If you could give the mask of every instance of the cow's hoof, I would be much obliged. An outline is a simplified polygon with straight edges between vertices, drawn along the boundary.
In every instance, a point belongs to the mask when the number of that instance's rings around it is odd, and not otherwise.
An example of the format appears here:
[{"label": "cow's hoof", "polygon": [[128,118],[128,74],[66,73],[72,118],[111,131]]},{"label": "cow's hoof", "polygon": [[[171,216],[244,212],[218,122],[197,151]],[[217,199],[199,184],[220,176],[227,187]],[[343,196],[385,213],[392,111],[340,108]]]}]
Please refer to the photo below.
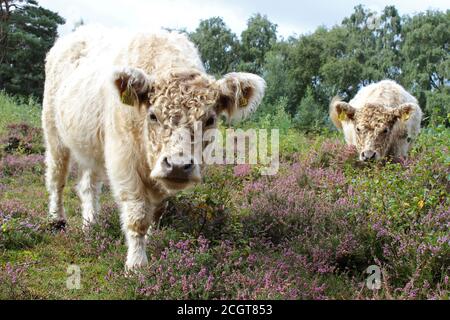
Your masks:
[{"label": "cow's hoof", "polygon": [[126,278],[134,278],[134,277],[142,275],[146,265],[139,266],[135,266],[131,267],[126,265],[125,266],[124,274]]},{"label": "cow's hoof", "polygon": [[135,275],[141,273],[142,270],[148,266],[148,261],[146,256],[142,257],[138,258],[140,259],[135,259],[134,261],[130,261],[128,260],[125,265],[125,274],[130,275]]},{"label": "cow's hoof", "polygon": [[67,226],[66,220],[55,220],[51,222],[50,223],[49,227],[50,231],[55,232],[66,231],[66,224]]},{"label": "cow's hoof", "polygon": [[88,233],[92,230],[94,225],[95,225],[95,221],[83,221],[82,227],[82,231],[87,234]]},{"label": "cow's hoof", "polygon": [[142,269],[140,268],[129,269],[128,267],[125,267],[124,273],[124,277],[127,278],[131,278],[140,277],[138,276],[142,275]]}]

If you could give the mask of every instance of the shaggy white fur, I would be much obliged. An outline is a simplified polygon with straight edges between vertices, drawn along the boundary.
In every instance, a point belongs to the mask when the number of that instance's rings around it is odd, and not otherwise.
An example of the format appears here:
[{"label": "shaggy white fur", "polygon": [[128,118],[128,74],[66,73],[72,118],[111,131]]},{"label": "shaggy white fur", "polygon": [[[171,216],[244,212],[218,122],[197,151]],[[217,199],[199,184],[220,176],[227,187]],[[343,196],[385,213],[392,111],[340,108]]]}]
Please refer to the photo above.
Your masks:
[{"label": "shaggy white fur", "polygon": [[[346,141],[348,145],[353,145],[364,150],[374,145],[374,139],[380,136],[376,132],[379,128],[385,129],[388,123],[383,123],[391,120],[390,114],[397,112],[402,112],[406,106],[409,113],[406,118],[400,117],[392,128],[391,133],[387,138],[393,141],[386,143],[385,153],[391,152],[393,156],[407,156],[412,141],[416,139],[420,131],[422,112],[418,104],[417,99],[405,90],[402,86],[391,80],[384,80],[379,82],[363,87],[349,103],[342,102],[339,97],[335,97],[330,104],[330,115],[331,119],[337,128],[342,130]],[[363,127],[370,127],[374,132],[367,134],[368,139],[358,139],[357,131],[355,127],[356,123],[356,118],[361,119],[362,125],[361,131],[367,130]],[[354,118],[339,114],[339,107],[355,114]],[[380,111],[386,115],[385,117],[377,115],[374,115]],[[377,106],[382,107],[377,109],[370,106]],[[402,131],[406,130],[406,136]],[[364,135],[365,132],[360,132]]]},{"label": "shaggy white fur", "polygon": [[[176,33],[146,33],[132,34],[119,30],[111,30],[96,26],[86,26],[57,41],[47,56],[45,89],[43,105],[43,125],[46,144],[46,160],[47,164],[46,181],[50,196],[49,215],[56,220],[65,220],[62,196],[71,158],[79,164],[81,179],[78,190],[82,202],[83,218],[83,227],[88,228],[95,220],[99,210],[98,195],[102,181],[108,178],[121,210],[121,218],[128,245],[126,267],[130,269],[147,264],[144,237],[151,223],[155,210],[168,195],[185,187],[151,178],[151,171],[168,157],[160,156],[163,149],[170,156],[165,146],[173,130],[151,123],[149,109],[155,110],[160,118],[166,115],[178,114],[179,119],[190,119],[186,125],[191,125],[194,120],[204,120],[205,115],[222,113],[234,120],[242,119],[257,108],[264,95],[265,81],[256,75],[241,73],[228,74],[220,81],[206,75],[198,51],[186,36]],[[151,95],[159,96],[150,107]],[[188,106],[179,106],[184,100]],[[195,99],[196,91],[200,96]]]}]

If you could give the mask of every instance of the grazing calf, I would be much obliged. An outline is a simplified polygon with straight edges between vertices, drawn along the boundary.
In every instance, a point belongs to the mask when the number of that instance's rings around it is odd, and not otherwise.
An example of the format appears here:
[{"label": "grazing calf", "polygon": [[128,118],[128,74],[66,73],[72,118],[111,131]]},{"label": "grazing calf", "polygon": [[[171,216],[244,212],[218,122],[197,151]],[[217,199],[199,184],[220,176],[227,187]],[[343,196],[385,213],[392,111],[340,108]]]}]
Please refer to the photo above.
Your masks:
[{"label": "grazing calf", "polygon": [[[108,179],[115,197],[120,207],[122,224],[126,237],[128,249],[126,267],[130,269],[147,265],[144,237],[149,227],[160,215],[163,200],[178,191],[184,189],[201,180],[200,160],[191,155],[180,156],[183,145],[180,135],[187,130],[192,133],[199,124],[205,129],[216,128],[218,115],[223,114],[231,120],[241,120],[258,107],[264,94],[265,81],[256,75],[245,73],[231,73],[218,80],[206,74],[197,50],[185,36],[175,33],[150,34],[146,33],[132,34],[95,27],[81,27],[75,32],[57,41],[47,56],[45,89],[43,107],[43,123],[46,145],[46,183],[50,195],[49,214],[54,220],[66,223],[62,197],[71,158],[78,163],[82,176],[77,190],[82,203],[83,227],[87,228],[95,221],[99,208],[99,194],[102,180]],[[200,148],[205,148],[209,143],[200,141]]]},{"label": "grazing calf", "polygon": [[401,86],[392,80],[385,80],[362,88],[352,100],[348,103],[341,101],[339,97],[335,97],[330,104],[330,117],[337,128],[343,131],[347,144],[356,146],[361,161],[377,160],[386,157],[406,157],[411,147],[412,143],[417,137],[420,131],[420,125],[422,117],[422,112],[416,99]]}]

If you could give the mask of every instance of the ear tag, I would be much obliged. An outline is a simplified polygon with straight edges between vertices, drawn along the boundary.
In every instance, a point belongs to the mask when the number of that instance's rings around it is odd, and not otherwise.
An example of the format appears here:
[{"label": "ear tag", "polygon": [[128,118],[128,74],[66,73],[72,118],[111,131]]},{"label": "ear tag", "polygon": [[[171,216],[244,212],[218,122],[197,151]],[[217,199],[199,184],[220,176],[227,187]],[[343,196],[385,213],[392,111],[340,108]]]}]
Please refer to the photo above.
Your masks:
[{"label": "ear tag", "polygon": [[340,114],[339,112],[338,118],[340,121],[344,121],[347,120],[347,116],[345,112],[341,112]]},{"label": "ear tag", "polygon": [[134,106],[134,96],[132,91],[131,88],[127,87],[125,91],[122,92],[121,97],[121,101],[122,103],[127,105]]},{"label": "ear tag", "polygon": [[406,122],[408,119],[409,121],[410,115],[409,113],[404,113],[406,114],[402,114],[401,119],[403,122]]},{"label": "ear tag", "polygon": [[248,99],[247,99],[244,97],[242,97],[239,102],[240,106],[240,108],[244,108],[248,106]]}]

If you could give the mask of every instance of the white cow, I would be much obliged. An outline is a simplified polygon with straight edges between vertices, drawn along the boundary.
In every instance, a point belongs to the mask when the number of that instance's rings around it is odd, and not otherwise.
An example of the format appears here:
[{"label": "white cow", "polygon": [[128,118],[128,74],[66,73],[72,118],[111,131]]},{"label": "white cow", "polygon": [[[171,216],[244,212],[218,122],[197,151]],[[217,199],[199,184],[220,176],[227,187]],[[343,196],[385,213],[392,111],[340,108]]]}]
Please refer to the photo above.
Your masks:
[{"label": "white cow", "polygon": [[108,178],[115,197],[120,206],[122,223],[128,246],[126,265],[128,269],[146,265],[147,261],[144,238],[151,223],[159,218],[163,199],[201,180],[199,160],[189,156],[179,159],[179,141],[176,137],[179,129],[193,131],[194,123],[202,123],[204,129],[216,127],[218,115],[224,114],[230,119],[242,119],[257,108],[263,98],[265,86],[264,80],[256,75],[245,73],[231,73],[218,80],[206,74],[196,48],[184,35],[173,33],[152,34],[148,33],[131,34],[121,31],[90,26],[80,28],[75,32],[57,41],[47,56],[45,89],[42,116],[46,145],[46,183],[50,195],[49,214],[55,220],[65,223],[66,218],[63,205],[63,191],[71,159],[77,162],[82,173],[78,191],[82,203],[83,227],[87,228],[95,221],[99,208],[99,194],[101,182]]},{"label": "white cow", "polygon": [[400,157],[406,157],[411,147],[412,143],[419,135],[422,116],[422,112],[416,99],[401,86],[392,80],[385,80],[362,88],[354,98],[348,103],[344,102],[338,97],[333,99],[330,106],[330,116],[335,126],[343,131],[347,144],[356,146],[361,161],[366,161],[383,158],[387,156]]}]

